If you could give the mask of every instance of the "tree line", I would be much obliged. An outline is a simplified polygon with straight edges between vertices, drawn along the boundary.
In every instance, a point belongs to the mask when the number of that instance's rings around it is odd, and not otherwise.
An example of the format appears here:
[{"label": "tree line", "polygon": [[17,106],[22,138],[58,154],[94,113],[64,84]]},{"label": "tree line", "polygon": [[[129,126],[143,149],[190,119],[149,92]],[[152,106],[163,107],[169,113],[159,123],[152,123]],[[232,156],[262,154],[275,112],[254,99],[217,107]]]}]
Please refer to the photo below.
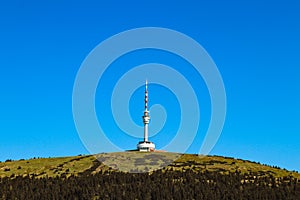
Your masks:
[{"label": "tree line", "polygon": [[244,174],[239,173],[238,171],[234,173],[222,174],[218,172],[208,172],[210,171],[197,172],[190,170],[184,172],[176,171],[166,171],[160,170],[150,173],[128,173],[111,171],[94,174],[90,173],[94,170],[90,169],[76,176],[72,175],[68,177],[63,176],[38,178],[31,176],[17,176],[13,178],[7,177],[0,179],[0,198],[5,199],[102,199],[174,199],[233,199],[251,199],[255,200],[264,199],[299,199],[300,195],[300,181],[293,177],[276,178],[271,175],[264,176],[256,173]]}]

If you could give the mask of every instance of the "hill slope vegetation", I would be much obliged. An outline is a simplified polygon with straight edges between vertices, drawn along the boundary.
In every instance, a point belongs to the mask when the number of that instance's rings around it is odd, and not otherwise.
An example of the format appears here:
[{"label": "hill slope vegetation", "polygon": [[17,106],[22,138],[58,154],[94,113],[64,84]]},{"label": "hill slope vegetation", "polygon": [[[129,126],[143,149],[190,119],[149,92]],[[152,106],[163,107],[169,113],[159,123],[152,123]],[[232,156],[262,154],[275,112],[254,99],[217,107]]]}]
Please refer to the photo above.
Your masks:
[{"label": "hill slope vegetation", "polygon": [[248,161],[217,156],[200,156],[188,154],[160,153],[121,152],[123,153],[115,153],[59,158],[47,158],[0,162],[0,199],[7,199],[128,199],[297,199],[300,195],[300,174]]}]

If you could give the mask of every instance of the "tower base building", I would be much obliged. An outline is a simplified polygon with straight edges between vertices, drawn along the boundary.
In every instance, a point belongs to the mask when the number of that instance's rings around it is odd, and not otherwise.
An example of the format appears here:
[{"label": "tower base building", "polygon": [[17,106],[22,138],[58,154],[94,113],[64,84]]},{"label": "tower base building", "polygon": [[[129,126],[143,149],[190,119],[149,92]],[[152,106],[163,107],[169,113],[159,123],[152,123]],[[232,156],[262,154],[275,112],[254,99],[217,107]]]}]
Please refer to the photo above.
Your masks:
[{"label": "tower base building", "polygon": [[153,142],[147,141],[142,141],[138,143],[137,148],[139,151],[148,152],[155,151],[155,144]]}]

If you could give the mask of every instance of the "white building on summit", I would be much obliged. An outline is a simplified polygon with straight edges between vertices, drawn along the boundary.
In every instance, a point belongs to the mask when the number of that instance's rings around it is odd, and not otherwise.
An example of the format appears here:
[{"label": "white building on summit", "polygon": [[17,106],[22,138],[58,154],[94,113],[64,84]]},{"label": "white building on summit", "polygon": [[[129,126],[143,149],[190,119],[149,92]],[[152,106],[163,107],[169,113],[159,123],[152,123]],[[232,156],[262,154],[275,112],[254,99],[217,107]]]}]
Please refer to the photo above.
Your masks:
[{"label": "white building on summit", "polygon": [[148,82],[146,79],[145,90],[145,106],[144,115],[142,116],[144,125],[144,141],[139,142],[137,145],[137,149],[140,151],[154,151],[155,149],[155,144],[152,142],[148,141],[148,126],[150,121],[150,117],[148,109]]}]

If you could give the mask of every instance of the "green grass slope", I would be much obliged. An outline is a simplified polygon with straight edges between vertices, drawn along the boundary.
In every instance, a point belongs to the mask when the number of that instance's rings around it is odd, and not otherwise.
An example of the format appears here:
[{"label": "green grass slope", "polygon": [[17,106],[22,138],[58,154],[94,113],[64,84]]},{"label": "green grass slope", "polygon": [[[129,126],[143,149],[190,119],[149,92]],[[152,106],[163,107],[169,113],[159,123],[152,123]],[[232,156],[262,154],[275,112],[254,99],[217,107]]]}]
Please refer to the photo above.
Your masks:
[{"label": "green grass slope", "polygon": [[199,171],[215,171],[224,174],[228,174],[231,172],[240,172],[243,174],[249,174],[254,173],[259,176],[266,176],[271,175],[278,178],[291,176],[300,180],[300,174],[298,173],[263,165],[253,162],[238,159],[216,156],[201,156],[189,154],[182,154],[163,152],[153,152],[149,153],[137,152],[118,152],[116,153],[106,153],[94,155],[54,158],[44,158],[24,160],[1,162],[0,165],[0,177],[9,177],[13,178],[17,176],[33,176],[37,178],[63,176],[67,177],[73,175],[77,175],[81,173],[106,173],[110,171],[137,172],[150,172],[157,169],[161,169],[164,171],[179,171],[184,172],[188,170]]}]

